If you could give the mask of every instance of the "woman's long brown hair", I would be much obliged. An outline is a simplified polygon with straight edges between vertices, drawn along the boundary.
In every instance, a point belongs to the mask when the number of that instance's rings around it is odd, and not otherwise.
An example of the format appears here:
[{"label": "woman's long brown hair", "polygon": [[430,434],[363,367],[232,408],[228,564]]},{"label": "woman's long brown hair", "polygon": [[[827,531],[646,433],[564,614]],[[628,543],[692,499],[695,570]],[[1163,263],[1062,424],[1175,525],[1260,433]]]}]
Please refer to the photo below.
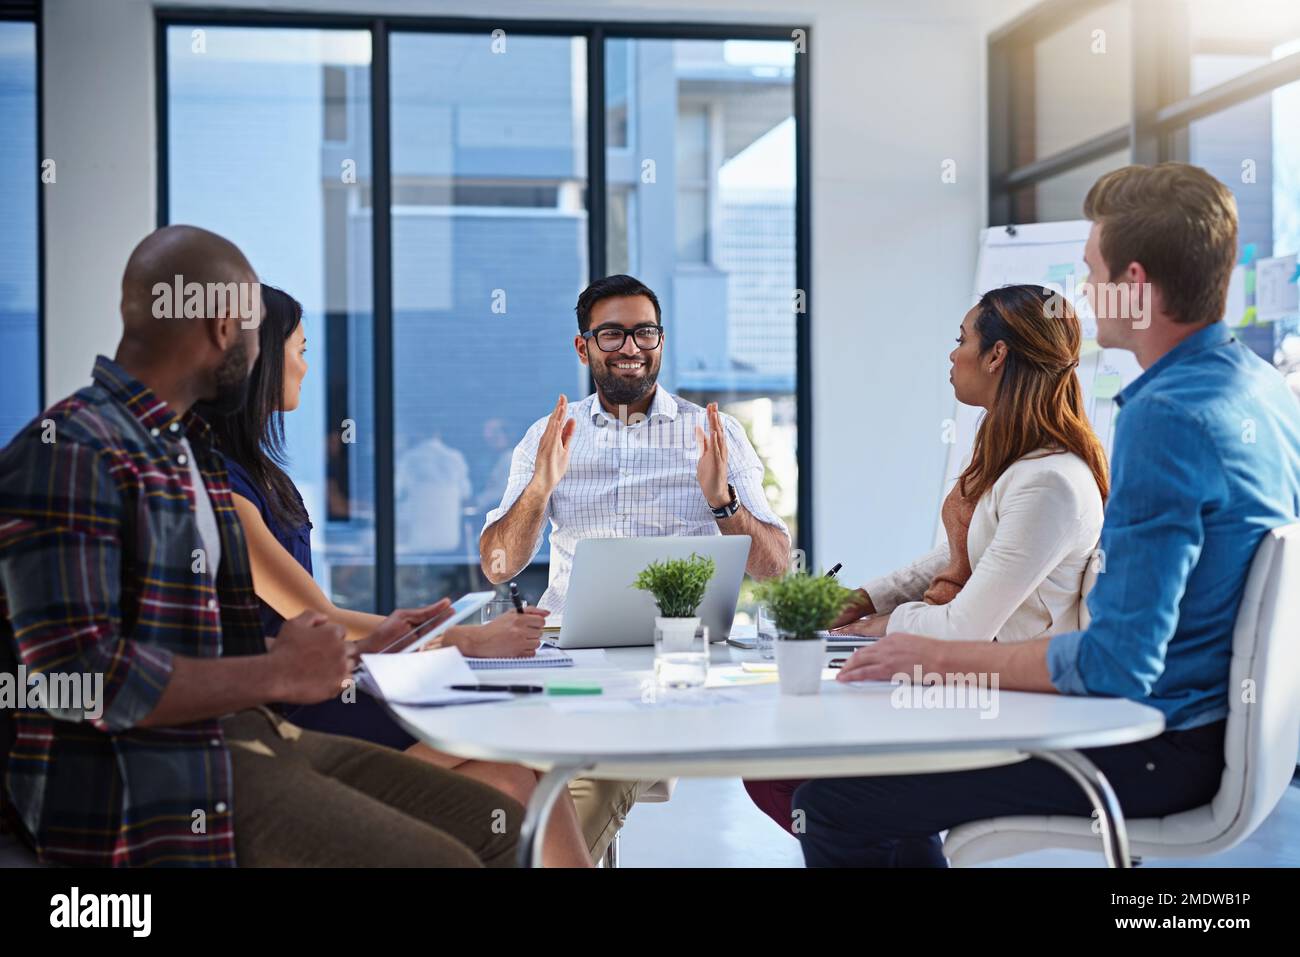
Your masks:
[{"label": "woman's long brown hair", "polygon": [[1090,468],[1104,502],[1110,490],[1106,455],[1086,415],[1076,369],[1080,355],[1081,327],[1072,306],[1060,295],[1033,285],[1009,285],[988,291],[980,298],[974,328],[980,339],[981,356],[1001,340],[1008,351],[994,401],[978,428],[970,463],[959,478],[961,494],[969,500],[978,500],[1013,462],[1040,449],[1076,453]]}]

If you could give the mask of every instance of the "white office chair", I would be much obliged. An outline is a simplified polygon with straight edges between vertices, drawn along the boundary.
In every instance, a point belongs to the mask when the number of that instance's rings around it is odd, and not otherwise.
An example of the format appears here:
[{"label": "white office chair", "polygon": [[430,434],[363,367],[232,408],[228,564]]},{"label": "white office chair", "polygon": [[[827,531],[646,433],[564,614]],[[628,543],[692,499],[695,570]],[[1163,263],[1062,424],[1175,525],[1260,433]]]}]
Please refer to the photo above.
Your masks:
[{"label": "white office chair", "polygon": [[[1208,855],[1231,848],[1249,836],[1276,807],[1295,773],[1300,727],[1300,522],[1272,530],[1263,538],[1251,566],[1234,630],[1225,747],[1225,767],[1218,793],[1208,805],[1161,817],[1127,821],[1131,856],[1172,858]],[[1067,816],[1011,816],[966,823],[950,830],[943,851],[954,866],[966,866],[1046,848],[1102,850],[1090,818]]]}]

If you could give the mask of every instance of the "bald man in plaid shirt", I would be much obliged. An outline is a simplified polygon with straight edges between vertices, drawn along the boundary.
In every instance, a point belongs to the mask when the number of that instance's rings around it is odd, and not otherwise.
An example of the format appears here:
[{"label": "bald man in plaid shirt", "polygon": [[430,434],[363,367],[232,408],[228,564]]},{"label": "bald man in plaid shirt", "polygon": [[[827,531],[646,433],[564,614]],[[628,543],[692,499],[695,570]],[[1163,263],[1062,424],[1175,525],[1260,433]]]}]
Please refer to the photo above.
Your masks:
[{"label": "bald man in plaid shirt", "polygon": [[[396,612],[370,637],[353,643],[322,615],[306,613],[286,623],[270,649],[261,629],[247,554],[223,467],[208,442],[208,427],[190,408],[200,399],[231,410],[239,405],[258,350],[257,325],[261,304],[256,275],[236,246],[205,230],[176,225],[151,234],[133,251],[122,283],[124,332],[115,360],[98,357],[91,385],[43,412],[0,455],[0,674],[102,677],[102,699],[78,710],[48,699],[18,710],[0,709],[0,754],[6,817],[43,861],[83,866],[348,866],[508,866],[514,863],[522,807],[486,785],[377,745],[298,729],[264,706],[267,702],[314,703],[341,693],[361,653],[386,647],[420,621],[447,614],[447,603]],[[240,294],[198,317],[160,298],[176,279]],[[232,307],[250,287],[251,316]]]}]

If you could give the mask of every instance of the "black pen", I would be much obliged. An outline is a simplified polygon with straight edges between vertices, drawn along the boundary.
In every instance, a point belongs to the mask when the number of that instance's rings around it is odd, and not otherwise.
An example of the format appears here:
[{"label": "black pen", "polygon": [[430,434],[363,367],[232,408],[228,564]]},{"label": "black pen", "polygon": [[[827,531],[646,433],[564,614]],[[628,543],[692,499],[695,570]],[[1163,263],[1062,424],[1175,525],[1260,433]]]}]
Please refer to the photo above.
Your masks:
[{"label": "black pen", "polygon": [[827,572],[825,577],[830,578],[835,578],[838,572],[842,567],[842,563],[837,563]]},{"label": "black pen", "polygon": [[524,604],[519,593],[518,587],[515,582],[511,582],[509,586],[510,593],[510,597],[518,614],[524,614]]},{"label": "black pen", "polygon": [[528,694],[543,693],[545,689],[541,686],[533,685],[522,685],[512,684],[508,685],[486,684],[477,684],[473,685],[450,685],[448,690],[470,692],[507,692],[521,694]]}]

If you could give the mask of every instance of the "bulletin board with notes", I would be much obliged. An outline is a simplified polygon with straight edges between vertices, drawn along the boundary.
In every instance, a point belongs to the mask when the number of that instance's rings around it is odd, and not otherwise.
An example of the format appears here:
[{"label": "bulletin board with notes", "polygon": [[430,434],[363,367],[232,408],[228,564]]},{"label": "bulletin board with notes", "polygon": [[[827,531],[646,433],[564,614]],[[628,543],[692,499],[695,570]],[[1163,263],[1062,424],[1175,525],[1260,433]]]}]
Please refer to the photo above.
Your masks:
[{"label": "bulletin board with notes", "polygon": [[[1085,285],[1088,271],[1082,255],[1091,224],[1085,220],[1075,221],[989,228],[982,231],[972,299],[972,305],[987,290],[1004,285],[1022,283],[1040,285],[1058,292],[1071,302],[1084,328],[1078,375],[1083,393],[1086,412],[1106,451],[1110,454],[1117,408],[1114,397],[1142,371],[1129,351],[1099,348],[1096,338],[1096,320],[1087,300]],[[950,440],[945,469],[944,493],[945,497],[968,461],[983,410],[956,402],[951,425],[943,433]],[[937,521],[935,545],[943,543],[945,534],[942,523]]]}]

